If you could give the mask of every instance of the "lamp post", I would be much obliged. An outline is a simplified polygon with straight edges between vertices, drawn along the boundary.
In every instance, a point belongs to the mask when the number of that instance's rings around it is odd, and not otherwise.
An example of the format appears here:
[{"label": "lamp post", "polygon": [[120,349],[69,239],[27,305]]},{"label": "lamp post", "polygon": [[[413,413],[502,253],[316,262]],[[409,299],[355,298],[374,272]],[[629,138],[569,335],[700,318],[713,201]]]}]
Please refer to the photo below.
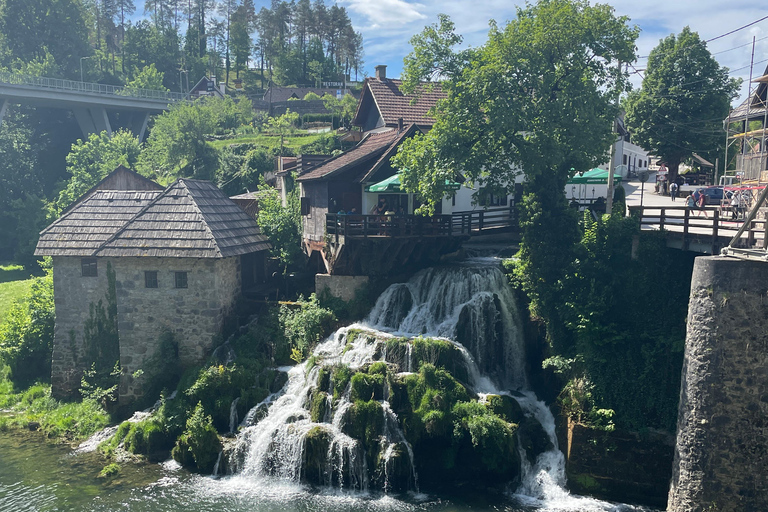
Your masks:
[{"label": "lamp post", "polygon": [[83,60],[92,58],[94,56],[86,56],[80,58],[80,64],[81,78],[81,82],[84,82],[83,63]]},{"label": "lamp post", "polygon": [[643,206],[644,184],[649,178],[649,173],[646,169],[646,171],[641,171],[638,175],[639,178],[641,182],[641,209]]}]

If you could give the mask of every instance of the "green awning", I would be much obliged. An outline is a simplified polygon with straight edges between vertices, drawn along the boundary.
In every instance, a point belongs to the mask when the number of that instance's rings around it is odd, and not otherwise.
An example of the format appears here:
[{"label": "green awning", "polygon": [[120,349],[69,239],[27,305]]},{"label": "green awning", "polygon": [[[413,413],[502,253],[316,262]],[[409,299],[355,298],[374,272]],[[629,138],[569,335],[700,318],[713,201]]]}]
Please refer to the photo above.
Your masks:
[{"label": "green awning", "polygon": [[[370,185],[365,188],[365,192],[380,193],[390,192],[393,193],[406,193],[400,190],[400,174],[398,173],[378,183]],[[458,190],[462,186],[458,183],[446,179],[445,184],[445,190]]]},{"label": "green awning", "polygon": [[[608,171],[599,168],[595,168],[586,172],[582,175],[576,174],[566,183],[570,184],[608,184]],[[614,182],[618,183],[622,181],[622,176],[614,173]]]}]

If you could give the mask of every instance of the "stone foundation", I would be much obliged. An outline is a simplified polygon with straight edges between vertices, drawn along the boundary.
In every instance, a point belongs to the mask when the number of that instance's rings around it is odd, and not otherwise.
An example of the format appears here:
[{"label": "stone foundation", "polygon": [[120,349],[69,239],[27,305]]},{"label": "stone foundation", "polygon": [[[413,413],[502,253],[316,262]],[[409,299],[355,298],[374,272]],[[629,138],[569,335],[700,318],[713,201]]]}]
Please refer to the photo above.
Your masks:
[{"label": "stone foundation", "polygon": [[323,274],[317,274],[315,277],[315,288],[318,295],[324,290],[328,290],[332,296],[339,298],[347,302],[354,300],[357,291],[369,283],[369,276],[350,276]]},{"label": "stone foundation", "polygon": [[687,333],[678,421],[678,429],[672,480],[668,503],[668,512],[724,512],[768,510],[768,377],[768,263],[721,257],[700,257],[695,260],[690,295]]}]

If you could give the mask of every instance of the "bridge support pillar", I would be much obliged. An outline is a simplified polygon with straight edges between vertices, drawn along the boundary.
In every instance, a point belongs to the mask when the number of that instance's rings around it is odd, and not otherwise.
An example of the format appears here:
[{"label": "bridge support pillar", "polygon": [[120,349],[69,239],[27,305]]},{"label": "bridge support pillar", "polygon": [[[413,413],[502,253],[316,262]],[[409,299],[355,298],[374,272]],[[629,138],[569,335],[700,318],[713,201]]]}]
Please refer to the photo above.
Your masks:
[{"label": "bridge support pillar", "polygon": [[684,512],[768,510],[768,440],[768,262],[714,256],[696,258],[692,278],[673,474],[667,508],[668,512]]},{"label": "bridge support pillar", "polygon": [[105,108],[81,108],[73,109],[73,112],[82,132],[84,137],[88,137],[91,133],[100,133],[105,130],[111,136],[112,131],[108,116]]},{"label": "bridge support pillar", "polygon": [[0,125],[1,125],[4,118],[5,112],[6,114],[8,103],[8,101],[9,100],[5,99],[0,102]]}]

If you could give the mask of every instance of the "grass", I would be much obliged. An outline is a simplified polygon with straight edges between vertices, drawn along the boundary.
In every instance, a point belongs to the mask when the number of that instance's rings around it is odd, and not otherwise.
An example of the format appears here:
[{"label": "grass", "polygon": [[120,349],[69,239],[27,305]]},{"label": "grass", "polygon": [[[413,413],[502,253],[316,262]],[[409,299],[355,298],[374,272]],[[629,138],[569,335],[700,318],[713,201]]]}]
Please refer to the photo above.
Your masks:
[{"label": "grass", "polygon": [[[230,139],[218,140],[208,142],[211,146],[218,150],[230,145],[248,143],[273,148],[279,147],[280,141],[280,137],[276,135],[261,133],[239,135]],[[284,140],[284,147],[293,149],[297,149],[302,146],[316,141],[326,134],[309,134],[304,131],[299,130],[292,135],[286,136]]]},{"label": "grass", "polygon": [[4,321],[6,313],[15,300],[21,298],[29,291],[32,281],[28,273],[22,265],[8,263],[6,264],[0,264],[0,324]]},{"label": "grass", "polygon": [[23,391],[16,391],[7,377],[7,369],[0,366],[0,410],[10,410],[10,414],[0,416],[0,432],[12,429],[22,429],[34,424],[49,438],[67,442],[74,442],[86,439],[94,433],[109,425],[111,419],[99,404],[92,400],[84,400],[80,402],[61,402],[51,397],[51,387],[47,384],[35,384]]}]

